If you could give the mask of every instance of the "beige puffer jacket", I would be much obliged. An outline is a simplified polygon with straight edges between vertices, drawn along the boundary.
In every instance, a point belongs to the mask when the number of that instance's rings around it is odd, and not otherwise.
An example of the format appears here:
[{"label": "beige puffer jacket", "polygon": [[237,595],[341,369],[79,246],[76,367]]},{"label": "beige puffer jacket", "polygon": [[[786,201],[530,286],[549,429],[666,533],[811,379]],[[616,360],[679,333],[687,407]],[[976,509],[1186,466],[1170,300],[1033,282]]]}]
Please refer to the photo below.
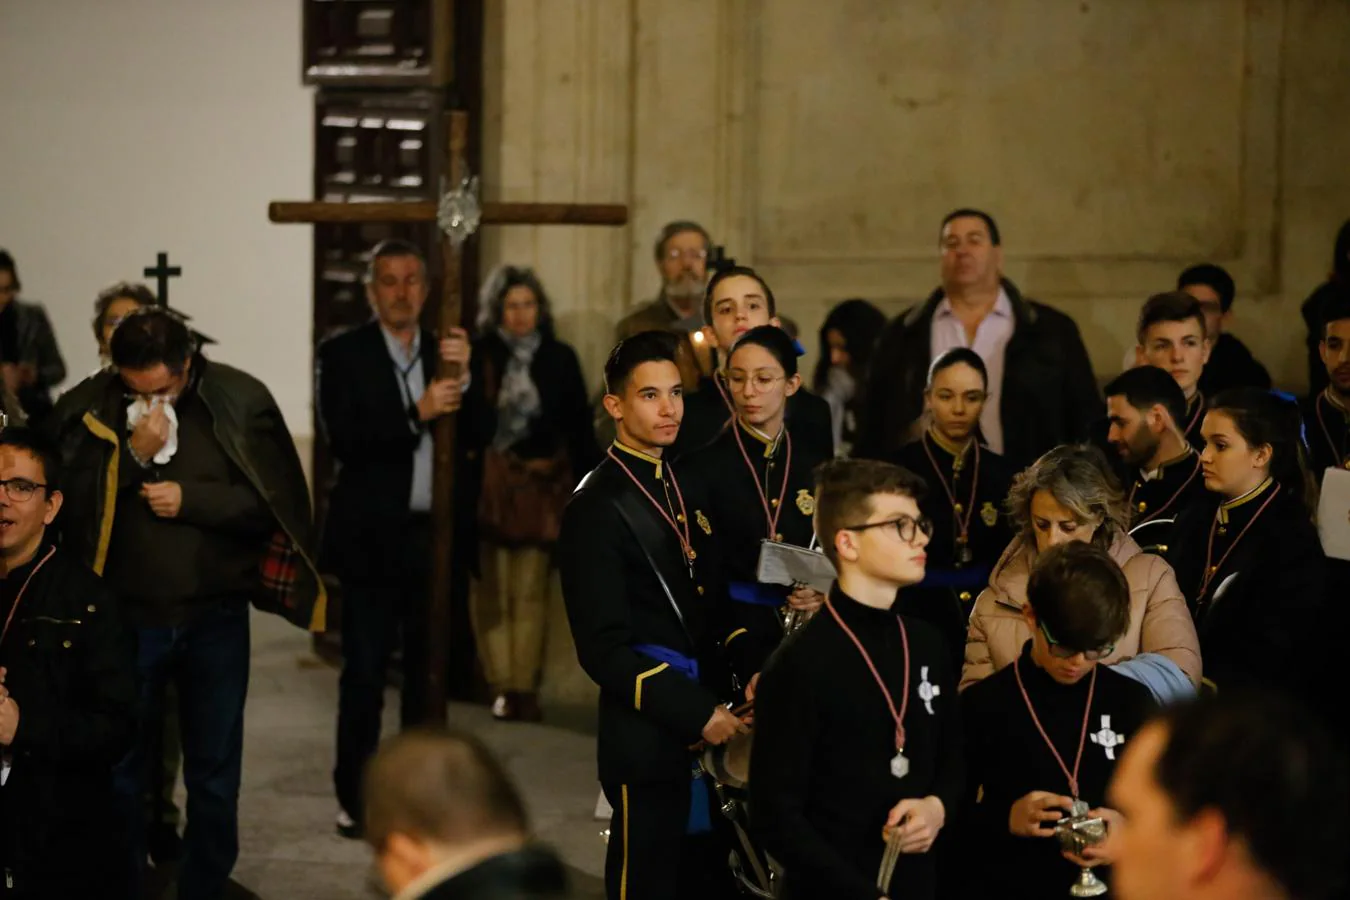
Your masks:
[{"label": "beige puffer jacket", "polygon": [[[1113,541],[1108,553],[1120,566],[1130,587],[1130,624],[1106,664],[1120,662],[1143,653],[1157,653],[1171,659],[1197,686],[1202,676],[1198,637],[1189,610],[1170,564],[1156,554],[1144,553],[1129,535],[1121,534]],[[1018,658],[1031,632],[1022,615],[1035,547],[1018,537],[1011,543],[990,575],[990,585],[977,598],[969,623],[960,688],[964,688],[1004,668]]]}]

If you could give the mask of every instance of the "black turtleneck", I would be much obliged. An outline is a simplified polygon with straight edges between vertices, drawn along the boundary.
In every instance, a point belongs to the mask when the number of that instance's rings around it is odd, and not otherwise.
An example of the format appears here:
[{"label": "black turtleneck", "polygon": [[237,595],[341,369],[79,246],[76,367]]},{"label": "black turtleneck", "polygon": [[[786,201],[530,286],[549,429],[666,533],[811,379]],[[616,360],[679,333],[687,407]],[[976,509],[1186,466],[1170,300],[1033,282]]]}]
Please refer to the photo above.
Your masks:
[{"label": "black turtleneck", "polygon": [[[755,702],[755,737],[751,765],[752,824],[770,853],[785,867],[787,898],[877,898],[876,880],[884,848],[881,833],[889,811],[902,799],[936,795],[943,801],[950,824],[961,796],[964,766],[955,678],[939,634],[925,622],[862,605],[834,586],[829,601],[867,651],[899,710],[906,677],[899,621],[904,623],[909,649],[909,696],[904,718],[909,775],[897,780],[889,768],[895,753],[895,720],[864,658],[827,608],[783,642],[762,673]],[[927,898],[935,895],[935,861],[933,852],[901,856],[892,881],[898,897]]]},{"label": "black turtleneck", "polygon": [[[1326,624],[1325,592],[1326,559],[1308,509],[1289,487],[1270,483],[1232,502],[1212,493],[1186,510],[1175,525],[1172,543],[1166,556],[1191,607],[1200,640],[1205,679],[1219,685],[1252,682],[1304,691],[1315,679],[1314,667],[1317,630]],[[1216,570],[1206,579],[1206,566]]]},{"label": "black turtleneck", "polygon": [[[719,554],[724,583],[755,584],[761,542],[770,537],[765,504],[777,515],[775,533],[786,543],[807,548],[813,538],[814,488],[813,469],[824,460],[811,443],[799,440],[796,428],[789,428],[777,439],[772,441],[739,423],[721,433],[710,445],[692,454],[680,463],[681,476],[695,482],[710,505],[710,513],[718,528]],[[784,635],[777,607],[727,600],[726,635],[720,635],[742,684],[758,671]],[[786,603],[787,587],[766,586],[766,592],[779,594]],[[761,499],[761,488],[768,497]]]},{"label": "black turtleneck", "polygon": [[[1104,805],[1107,786],[1123,748],[1112,744],[1106,730],[1128,745],[1155,706],[1147,687],[1104,666],[1096,666],[1095,686],[1090,675],[1070,686],[1058,683],[1032,661],[1030,640],[1015,664],[969,687],[960,697],[966,737],[967,779],[966,816],[961,821],[961,844],[979,848],[980,866],[970,867],[962,896],[996,896],[1040,900],[1066,893],[1078,870],[1061,856],[1055,838],[1015,838],[1008,830],[1009,813],[1014,802],[1034,790],[1071,796],[1067,779],[1029,713],[1015,675],[1019,674],[1042,726],[1070,771],[1077,753],[1090,686],[1093,698],[1078,776],[1080,797],[1094,809]],[[1107,873],[1099,868],[1098,874],[1106,881]]]},{"label": "black turtleneck", "polygon": [[1180,514],[1196,502],[1202,502],[1206,492],[1198,454],[1188,445],[1185,453],[1164,463],[1152,478],[1147,478],[1143,469],[1132,470],[1128,499],[1132,521],[1131,534],[1144,550],[1161,554],[1167,551],[1175,521]]}]

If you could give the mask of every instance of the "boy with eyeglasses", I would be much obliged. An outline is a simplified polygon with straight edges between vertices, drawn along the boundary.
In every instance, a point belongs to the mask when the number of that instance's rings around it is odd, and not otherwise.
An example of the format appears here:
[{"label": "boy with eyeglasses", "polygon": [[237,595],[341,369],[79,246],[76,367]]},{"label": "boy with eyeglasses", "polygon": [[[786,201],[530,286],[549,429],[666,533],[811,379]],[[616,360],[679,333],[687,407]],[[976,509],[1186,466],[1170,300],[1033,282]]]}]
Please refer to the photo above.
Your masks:
[{"label": "boy with eyeglasses", "polygon": [[918,510],[923,481],[902,467],[873,460],[833,460],[816,469],[815,528],[821,546],[839,573],[824,608],[779,647],[761,674],[755,699],[755,731],[750,780],[752,825],[771,856],[785,869],[783,898],[871,898],[897,896],[919,900],[936,896],[937,869],[932,847],[961,794],[963,761],[954,672],[942,636],[930,624],[898,614],[897,593],[923,580],[931,524]]},{"label": "boy with eyeglasses", "polygon": [[962,692],[962,719],[965,726],[968,796],[961,837],[962,847],[977,848],[980,865],[967,867],[963,896],[1056,897],[1073,883],[1076,866],[1096,867],[1111,862],[1103,846],[1087,848],[1082,859],[1063,854],[1054,836],[1055,823],[1083,806],[1110,823],[1118,814],[1100,807],[1122,747],[1152,713],[1153,701],[1147,687],[1097,662],[1110,655],[1129,623],[1129,589],[1122,571],[1104,551],[1083,542],[1068,542],[1041,553],[1030,576],[1023,613],[1033,634],[1017,661]]}]

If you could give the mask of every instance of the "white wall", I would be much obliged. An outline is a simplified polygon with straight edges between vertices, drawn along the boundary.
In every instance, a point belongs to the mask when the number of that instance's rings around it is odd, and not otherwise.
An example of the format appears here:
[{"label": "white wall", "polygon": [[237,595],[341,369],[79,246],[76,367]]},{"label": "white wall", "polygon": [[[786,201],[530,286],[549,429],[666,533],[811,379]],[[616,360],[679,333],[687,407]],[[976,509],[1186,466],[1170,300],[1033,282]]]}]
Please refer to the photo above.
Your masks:
[{"label": "white wall", "polygon": [[268,384],[297,435],[310,434],[311,229],[268,224],[268,200],[310,196],[312,137],[311,93],[300,85],[300,3],[289,0],[0,0],[0,243],[16,256],[27,297],[46,304],[74,383],[97,364],[91,325],[92,302],[99,288],[119,279],[137,279],[163,249],[185,272],[171,283],[169,300],[219,343],[210,356],[245,369]]}]

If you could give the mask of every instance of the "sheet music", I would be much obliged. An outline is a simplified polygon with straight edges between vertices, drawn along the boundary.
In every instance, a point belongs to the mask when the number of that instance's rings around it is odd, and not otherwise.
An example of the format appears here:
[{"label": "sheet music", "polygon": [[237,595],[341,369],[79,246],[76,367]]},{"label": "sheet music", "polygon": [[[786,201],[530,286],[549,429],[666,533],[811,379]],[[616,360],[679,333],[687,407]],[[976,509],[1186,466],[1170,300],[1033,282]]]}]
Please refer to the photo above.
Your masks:
[{"label": "sheet music", "polygon": [[759,582],[789,586],[798,583],[803,583],[822,593],[828,592],[836,576],[834,567],[823,553],[780,542],[764,540],[761,544],[756,576]]},{"label": "sheet music", "polygon": [[1323,476],[1317,519],[1319,533],[1324,551],[1328,557],[1350,561],[1350,470],[1338,468],[1327,468]]}]

